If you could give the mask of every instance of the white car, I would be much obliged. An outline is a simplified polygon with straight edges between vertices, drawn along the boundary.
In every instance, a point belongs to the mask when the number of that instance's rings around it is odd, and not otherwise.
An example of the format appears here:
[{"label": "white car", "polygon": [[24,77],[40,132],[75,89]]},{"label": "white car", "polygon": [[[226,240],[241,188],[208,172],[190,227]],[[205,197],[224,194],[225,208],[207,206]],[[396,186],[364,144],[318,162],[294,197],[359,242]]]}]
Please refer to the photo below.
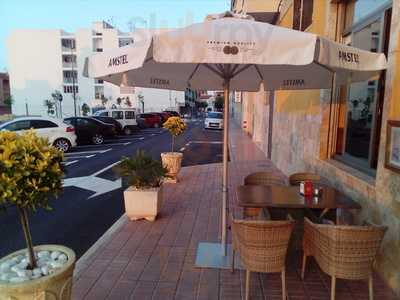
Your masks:
[{"label": "white car", "polygon": [[134,108],[116,108],[114,109],[110,109],[100,110],[94,113],[94,116],[106,116],[111,117],[118,121],[121,125],[124,133],[127,135],[131,135],[137,126],[136,113],[136,109]]},{"label": "white car", "polygon": [[55,119],[38,117],[22,117],[7,122],[0,125],[0,131],[5,130],[14,131],[18,133],[24,130],[34,129],[39,137],[43,137],[48,139],[50,144],[62,151],[66,152],[72,148],[76,146],[76,142],[77,136],[76,136],[74,127]]},{"label": "white car", "polygon": [[219,112],[208,112],[204,124],[204,128],[207,129],[223,129],[223,113]]}]

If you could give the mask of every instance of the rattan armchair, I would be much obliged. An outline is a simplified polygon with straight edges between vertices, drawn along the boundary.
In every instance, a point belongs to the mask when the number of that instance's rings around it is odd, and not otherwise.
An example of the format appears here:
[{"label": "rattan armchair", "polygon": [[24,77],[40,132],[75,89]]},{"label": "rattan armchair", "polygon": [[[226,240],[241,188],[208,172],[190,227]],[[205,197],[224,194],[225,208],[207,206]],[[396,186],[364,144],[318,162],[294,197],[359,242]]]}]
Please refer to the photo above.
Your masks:
[{"label": "rattan armchair", "polygon": [[[244,184],[247,185],[285,185],[286,183],[284,178],[283,177],[271,172],[255,172],[257,173],[252,173],[246,176],[244,180]],[[260,208],[255,208],[247,207],[243,209],[243,216],[244,218],[251,217],[255,217],[259,215],[262,209]]]},{"label": "rattan armchair", "polygon": [[282,283],[282,296],[284,300],[286,299],[285,260],[289,241],[294,224],[294,220],[284,221],[271,221],[235,220],[232,220],[232,272],[234,269],[234,263],[235,251],[238,251],[241,262],[246,271],[246,284],[245,299],[248,300],[249,298],[250,272],[259,272],[270,273],[277,272],[281,273]]},{"label": "rattan armchair", "polygon": [[310,181],[314,183],[320,183],[321,181],[321,176],[317,174],[311,173],[301,172],[303,173],[296,173],[289,176],[289,184],[294,186],[297,185],[301,185],[299,184],[303,181]]},{"label": "rattan armchair", "polygon": [[319,224],[312,223],[309,219],[305,218],[304,225],[303,248],[304,252],[301,278],[304,278],[305,267],[308,256],[313,256],[322,271],[331,276],[331,300],[335,300],[336,278],[355,280],[368,279],[369,287],[369,299],[373,300],[373,265],[383,237],[387,228],[383,226],[370,225],[368,226],[343,226]]}]

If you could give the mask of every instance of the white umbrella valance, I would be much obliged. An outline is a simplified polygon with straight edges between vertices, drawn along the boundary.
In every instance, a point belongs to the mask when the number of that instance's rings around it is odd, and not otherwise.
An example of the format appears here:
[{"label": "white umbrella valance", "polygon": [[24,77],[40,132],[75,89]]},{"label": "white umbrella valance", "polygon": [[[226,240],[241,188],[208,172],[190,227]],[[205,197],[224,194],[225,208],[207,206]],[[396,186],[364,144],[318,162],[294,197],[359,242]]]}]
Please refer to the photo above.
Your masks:
[{"label": "white umbrella valance", "polygon": [[[144,87],[183,90],[187,88],[211,90],[221,89],[225,76],[232,76],[230,84],[231,90],[250,91],[258,91],[262,81],[266,90],[331,88],[333,72],[337,73],[337,80],[339,84],[347,82],[350,75],[352,81],[360,81],[372,78],[387,66],[385,55],[370,52],[337,43],[310,33],[301,32],[265,23],[257,22],[236,14],[222,14],[209,17],[207,21],[179,29],[152,35],[133,44],[115,50],[94,55],[87,60],[86,75],[104,80],[118,85],[121,84],[122,73],[127,72],[127,85]],[[230,64],[230,74],[220,68]]]}]

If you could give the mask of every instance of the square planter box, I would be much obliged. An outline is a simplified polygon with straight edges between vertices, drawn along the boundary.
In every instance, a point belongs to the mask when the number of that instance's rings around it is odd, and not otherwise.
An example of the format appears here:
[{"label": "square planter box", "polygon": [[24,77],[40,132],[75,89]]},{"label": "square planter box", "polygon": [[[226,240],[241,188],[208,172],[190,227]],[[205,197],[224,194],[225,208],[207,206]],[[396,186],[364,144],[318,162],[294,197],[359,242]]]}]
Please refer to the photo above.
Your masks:
[{"label": "square planter box", "polygon": [[162,186],[158,188],[154,188],[139,190],[132,186],[124,191],[124,196],[125,208],[126,214],[130,220],[145,219],[149,221],[154,221],[157,215],[160,210],[162,203]]}]

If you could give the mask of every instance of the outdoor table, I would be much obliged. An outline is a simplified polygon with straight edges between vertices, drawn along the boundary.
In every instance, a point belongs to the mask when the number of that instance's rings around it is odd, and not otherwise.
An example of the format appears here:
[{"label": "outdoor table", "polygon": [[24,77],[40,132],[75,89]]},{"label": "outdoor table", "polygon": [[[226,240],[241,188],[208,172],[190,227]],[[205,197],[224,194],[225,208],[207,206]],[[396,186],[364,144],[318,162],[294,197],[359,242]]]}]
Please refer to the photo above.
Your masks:
[{"label": "outdoor table", "polygon": [[[270,186],[247,185],[237,187],[238,206],[242,207],[263,208],[305,209],[310,211],[313,209],[318,209],[322,210],[321,214],[317,218],[321,219],[329,210],[346,209],[361,209],[361,206],[350,198],[332,187],[324,186],[321,194],[317,197],[313,196],[305,197],[299,193],[299,186],[269,185]],[[338,216],[336,213],[336,224],[338,224]]]}]

